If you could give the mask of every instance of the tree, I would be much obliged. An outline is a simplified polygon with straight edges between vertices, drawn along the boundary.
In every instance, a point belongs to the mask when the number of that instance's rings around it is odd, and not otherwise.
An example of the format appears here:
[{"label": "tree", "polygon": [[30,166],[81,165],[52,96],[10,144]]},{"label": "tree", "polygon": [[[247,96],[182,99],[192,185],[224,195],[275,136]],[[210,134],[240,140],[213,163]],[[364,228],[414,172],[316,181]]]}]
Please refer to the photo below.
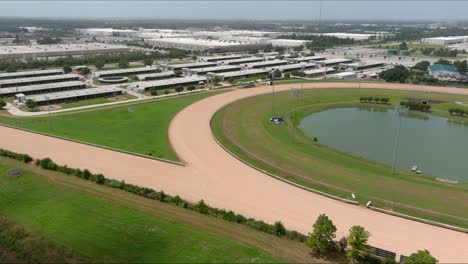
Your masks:
[{"label": "tree", "polygon": [[217,85],[220,81],[221,83],[221,80],[218,76],[214,76],[211,80],[213,83],[213,84]]},{"label": "tree", "polygon": [[146,65],[149,66],[147,65],[152,65],[153,64],[153,60],[150,58],[145,58],[143,61],[145,66]]},{"label": "tree", "polygon": [[353,226],[350,230],[350,232],[347,238],[348,244],[350,248],[346,254],[346,255],[350,260],[354,262],[355,261],[362,260],[365,256],[365,252],[370,252],[371,248],[367,244],[370,233],[363,228],[365,227],[359,226]]},{"label": "tree", "polygon": [[286,229],[281,221],[278,221],[274,223],[274,231],[275,235],[279,236],[283,236],[286,235]]},{"label": "tree", "polygon": [[375,97],[374,99],[375,103],[379,103],[380,102],[380,98],[379,97]]},{"label": "tree", "polygon": [[33,108],[37,107],[37,103],[31,99],[27,99],[25,103],[26,107],[30,109],[35,109]]},{"label": "tree", "polygon": [[182,86],[177,86],[175,89],[175,91],[179,93],[183,91],[184,89],[184,87]]},{"label": "tree", "polygon": [[196,86],[194,85],[189,85],[187,88],[188,91],[192,91],[196,89]]},{"label": "tree", "polygon": [[408,50],[408,46],[406,42],[402,42],[399,46],[399,49],[402,50]]},{"label": "tree", "polygon": [[379,74],[379,78],[383,79],[388,82],[399,82],[404,83],[408,79],[410,75],[410,71],[405,67],[401,65],[398,65],[394,67],[394,68],[383,71]]},{"label": "tree", "polygon": [[122,68],[126,68],[129,67],[129,64],[128,60],[124,59],[121,59],[118,63],[118,67]]},{"label": "tree", "polygon": [[426,72],[428,70],[428,66],[431,64],[427,61],[423,61],[419,62],[413,66],[413,69],[422,71]]},{"label": "tree", "polygon": [[180,77],[182,74],[182,70],[178,69],[174,71],[175,78],[176,77]]},{"label": "tree", "polygon": [[277,69],[273,72],[273,76],[276,78],[280,78],[282,75],[281,71]]},{"label": "tree", "polygon": [[315,251],[322,254],[336,250],[336,242],[333,240],[336,236],[336,227],[330,219],[324,214],[320,214],[313,226],[313,230],[311,234],[310,232],[307,239],[306,244],[310,247]]},{"label": "tree", "polygon": [[466,60],[462,61],[456,60],[453,64],[457,69],[458,72],[462,74],[466,73],[468,69],[468,64]]},{"label": "tree", "polygon": [[66,72],[66,74],[72,72],[72,68],[68,65],[64,65],[66,66],[63,66],[63,70],[65,74]]},{"label": "tree", "polygon": [[6,106],[6,102],[1,98],[0,99],[0,108],[2,108]]},{"label": "tree", "polygon": [[105,61],[103,60],[96,60],[94,64],[95,67],[99,69],[102,69],[104,67],[105,63]]},{"label": "tree", "polygon": [[405,259],[404,263],[407,264],[434,264],[438,263],[438,260],[432,256],[428,250],[418,250],[417,252],[412,254],[407,258]]},{"label": "tree", "polygon": [[82,67],[84,68],[80,68],[79,71],[81,74],[86,75],[90,73],[92,71],[87,67]]},{"label": "tree", "polygon": [[433,64],[436,64],[451,65],[452,65],[452,62],[448,60],[444,59],[440,59]]}]

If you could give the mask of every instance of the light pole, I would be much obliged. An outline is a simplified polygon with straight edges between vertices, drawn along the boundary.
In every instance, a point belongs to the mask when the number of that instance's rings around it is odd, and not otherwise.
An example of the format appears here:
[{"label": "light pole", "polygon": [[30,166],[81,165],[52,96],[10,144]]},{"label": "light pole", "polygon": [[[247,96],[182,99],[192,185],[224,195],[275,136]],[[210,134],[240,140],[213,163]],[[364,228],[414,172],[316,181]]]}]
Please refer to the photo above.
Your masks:
[{"label": "light pole", "polygon": [[291,117],[291,143],[294,143],[294,126],[295,116],[296,100],[299,94],[299,90],[295,88],[292,88],[291,90],[291,94],[293,98],[293,105]]},{"label": "light pole", "polygon": [[397,151],[399,140],[399,136],[402,123],[402,117],[408,113],[409,111],[409,107],[404,106],[400,105],[396,105],[395,108],[396,113],[398,114],[399,120],[399,125],[397,131],[396,140],[395,145],[393,158],[392,165],[392,175],[394,175],[396,159]]}]

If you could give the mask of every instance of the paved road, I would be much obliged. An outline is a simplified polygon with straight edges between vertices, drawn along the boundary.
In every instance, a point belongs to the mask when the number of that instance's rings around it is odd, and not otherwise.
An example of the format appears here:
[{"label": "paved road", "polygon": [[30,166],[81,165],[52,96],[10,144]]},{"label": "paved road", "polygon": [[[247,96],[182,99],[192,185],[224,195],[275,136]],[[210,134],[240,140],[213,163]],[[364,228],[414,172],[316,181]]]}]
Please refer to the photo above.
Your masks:
[{"label": "paved road", "polygon": [[[271,223],[277,220],[283,221],[287,228],[294,229],[305,233],[310,232],[313,222],[320,213],[326,213],[335,223],[338,229],[338,238],[346,234],[351,226],[357,224],[365,226],[372,234],[370,241],[372,245],[407,255],[419,249],[428,249],[442,262],[468,262],[468,235],[376,212],[363,208],[343,203],[309,192],[274,179],[242,163],[224,151],[213,139],[209,124],[210,119],[217,109],[233,101],[250,96],[269,92],[271,87],[259,87],[251,89],[238,90],[213,96],[193,104],[180,112],[174,119],[169,128],[170,140],[176,152],[187,165],[184,167],[142,158],[134,156],[2,127],[0,129],[0,147],[19,152],[28,153],[35,157],[49,157],[61,164],[66,164],[72,167],[87,168],[113,178],[179,195],[193,201],[203,199],[210,205],[235,211],[254,218],[262,219]],[[456,93],[468,95],[468,90],[462,89],[389,84],[361,84],[361,88],[384,88]],[[356,88],[358,84],[346,83],[304,84],[308,88]],[[298,85],[282,85],[277,90],[287,90]]]}]

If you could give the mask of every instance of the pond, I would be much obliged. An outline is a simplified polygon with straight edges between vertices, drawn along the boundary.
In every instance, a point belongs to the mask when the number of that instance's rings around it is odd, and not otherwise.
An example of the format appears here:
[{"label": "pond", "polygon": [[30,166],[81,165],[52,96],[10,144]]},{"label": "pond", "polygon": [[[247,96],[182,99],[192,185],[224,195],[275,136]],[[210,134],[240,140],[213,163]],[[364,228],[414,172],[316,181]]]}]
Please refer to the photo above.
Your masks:
[{"label": "pond", "polygon": [[[453,122],[445,118],[412,112],[402,118],[400,137],[397,153],[396,167],[408,170],[415,164],[425,174],[439,178],[462,182],[468,182],[468,128],[466,124]],[[399,122],[399,118],[394,109],[364,108],[340,108],[326,110],[309,116],[301,120],[299,127],[308,137],[317,137],[320,143],[352,155],[387,164],[391,167]]]}]

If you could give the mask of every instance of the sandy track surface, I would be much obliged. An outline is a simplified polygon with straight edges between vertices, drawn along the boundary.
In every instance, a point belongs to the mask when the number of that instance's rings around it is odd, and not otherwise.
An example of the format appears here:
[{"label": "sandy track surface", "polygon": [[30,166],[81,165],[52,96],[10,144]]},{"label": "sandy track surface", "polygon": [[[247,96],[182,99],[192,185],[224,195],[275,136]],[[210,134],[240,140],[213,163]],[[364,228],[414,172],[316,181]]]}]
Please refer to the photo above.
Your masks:
[{"label": "sandy track surface", "polygon": [[[176,152],[187,165],[183,167],[130,155],[8,128],[0,127],[0,147],[14,151],[30,154],[40,158],[49,157],[59,163],[103,173],[108,177],[164,191],[170,194],[176,194],[193,201],[204,199],[209,205],[230,210],[252,217],[270,222],[282,220],[288,228],[306,233],[311,231],[313,222],[320,213],[326,213],[334,222],[338,229],[338,238],[346,234],[352,225],[363,225],[372,233],[370,243],[374,246],[407,255],[419,249],[428,249],[442,262],[468,262],[468,234],[461,233],[376,212],[365,208],[347,204],[309,192],[272,178],[242,163],[223,150],[212,137],[209,122],[213,114],[221,107],[235,100],[271,91],[271,87],[258,87],[258,88],[239,90],[210,97],[191,105],[180,112],[174,119],[169,128],[170,140]],[[451,93],[468,95],[468,90],[463,89],[392,84],[361,84],[361,88],[379,88]],[[358,88],[356,83],[315,83],[303,85],[307,88]],[[277,86],[276,91],[282,91],[301,86],[296,84]]]}]

